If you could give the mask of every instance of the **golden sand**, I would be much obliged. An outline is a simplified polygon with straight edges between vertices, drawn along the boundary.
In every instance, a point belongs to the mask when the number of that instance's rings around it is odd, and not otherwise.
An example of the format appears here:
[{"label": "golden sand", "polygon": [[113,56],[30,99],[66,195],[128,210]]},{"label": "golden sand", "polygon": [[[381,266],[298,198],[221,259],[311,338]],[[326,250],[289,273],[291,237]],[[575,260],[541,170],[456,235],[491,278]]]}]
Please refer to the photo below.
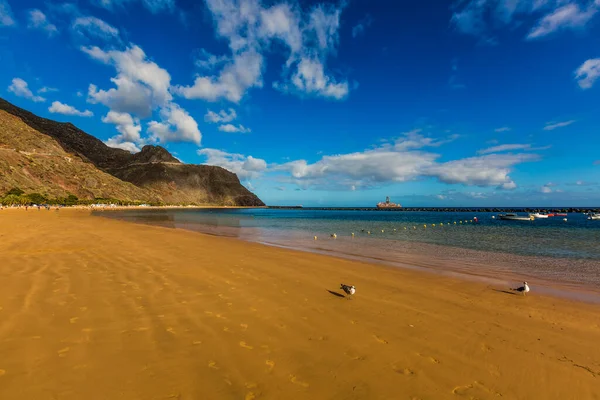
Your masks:
[{"label": "golden sand", "polygon": [[[137,225],[91,216],[85,211],[1,210],[0,221],[0,399],[424,399],[574,399],[600,399],[600,306],[531,294],[525,297],[474,282],[466,282],[423,272],[391,268],[165,228]],[[339,283],[356,284],[357,294],[351,299],[340,297]]]}]

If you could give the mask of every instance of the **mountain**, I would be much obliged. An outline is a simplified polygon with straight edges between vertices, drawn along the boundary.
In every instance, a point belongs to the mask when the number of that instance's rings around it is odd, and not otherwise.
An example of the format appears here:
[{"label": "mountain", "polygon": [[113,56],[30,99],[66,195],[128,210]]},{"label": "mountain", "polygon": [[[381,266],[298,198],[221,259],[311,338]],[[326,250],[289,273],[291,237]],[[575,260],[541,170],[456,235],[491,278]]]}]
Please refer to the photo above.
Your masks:
[{"label": "mountain", "polygon": [[161,202],[169,204],[203,204],[241,206],[264,206],[263,202],[243,186],[235,174],[217,166],[183,164],[161,146],[144,146],[140,152],[133,154],[127,151],[109,147],[101,141],[79,129],[70,123],[61,123],[39,117],[0,98],[0,194],[14,187],[18,187],[27,192],[36,192],[55,197],[63,197],[71,193],[83,199],[104,198],[114,198],[122,200],[149,202]]}]

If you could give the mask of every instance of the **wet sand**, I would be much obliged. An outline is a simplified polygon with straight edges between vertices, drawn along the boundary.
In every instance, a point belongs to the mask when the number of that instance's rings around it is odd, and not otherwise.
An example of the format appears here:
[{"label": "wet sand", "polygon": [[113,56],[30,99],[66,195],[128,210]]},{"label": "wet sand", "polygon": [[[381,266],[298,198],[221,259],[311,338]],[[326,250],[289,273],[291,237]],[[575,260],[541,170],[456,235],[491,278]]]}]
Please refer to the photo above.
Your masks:
[{"label": "wet sand", "polygon": [[[99,218],[80,210],[1,210],[0,223],[0,399],[480,399],[600,399],[597,388],[600,377],[600,306],[545,296],[534,292],[524,297],[497,286],[426,273],[265,246],[233,239]],[[351,299],[343,298],[339,286],[340,282],[357,285],[357,294]]]}]

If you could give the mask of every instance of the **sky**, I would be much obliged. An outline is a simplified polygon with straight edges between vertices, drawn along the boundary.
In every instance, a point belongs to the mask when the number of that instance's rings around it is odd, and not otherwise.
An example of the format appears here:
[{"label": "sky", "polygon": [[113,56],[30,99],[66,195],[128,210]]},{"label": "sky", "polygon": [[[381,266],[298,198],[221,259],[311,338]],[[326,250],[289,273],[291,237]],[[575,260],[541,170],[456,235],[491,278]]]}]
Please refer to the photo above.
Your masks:
[{"label": "sky", "polygon": [[316,2],[301,0],[83,0],[67,2],[44,0],[0,0],[0,97],[43,117],[72,123],[111,146],[136,152],[145,145],[162,145],[184,163],[219,165],[237,174],[243,184],[270,205],[339,206],[373,206],[387,197],[406,206],[600,206],[600,0],[507,0],[409,1],[357,0]]}]

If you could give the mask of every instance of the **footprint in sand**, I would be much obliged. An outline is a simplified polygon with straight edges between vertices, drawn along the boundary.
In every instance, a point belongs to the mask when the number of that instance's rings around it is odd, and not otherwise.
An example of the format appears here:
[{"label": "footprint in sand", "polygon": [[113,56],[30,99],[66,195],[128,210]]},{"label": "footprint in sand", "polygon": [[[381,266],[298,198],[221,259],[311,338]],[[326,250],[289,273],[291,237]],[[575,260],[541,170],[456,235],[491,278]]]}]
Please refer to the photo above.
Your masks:
[{"label": "footprint in sand", "polygon": [[198,345],[202,344],[202,341],[193,341],[192,344],[194,345]]},{"label": "footprint in sand", "polygon": [[246,331],[248,327],[248,325],[243,323],[239,325],[241,326],[239,327],[241,327],[243,331]]},{"label": "footprint in sand", "polygon": [[82,311],[87,311],[88,308],[84,306],[79,308],[81,312]]},{"label": "footprint in sand", "polygon": [[289,378],[291,382],[295,384],[306,388],[309,387],[309,384],[305,382],[300,381],[295,375],[290,375]]},{"label": "footprint in sand", "polygon": [[66,357],[66,356],[70,349],[69,346],[57,351],[59,357]]},{"label": "footprint in sand", "polygon": [[245,341],[240,341],[239,343],[240,347],[242,347],[250,350],[253,349],[253,346],[247,345]]},{"label": "footprint in sand", "polygon": [[248,392],[245,396],[245,400],[252,400],[256,399],[256,395],[252,392]]},{"label": "footprint in sand", "polygon": [[211,361],[209,361],[208,366],[208,367],[213,369],[218,370],[219,368],[216,363],[217,362]]},{"label": "footprint in sand", "polygon": [[463,386],[458,386],[453,389],[452,394],[459,396],[468,397],[469,399],[488,398],[492,395],[499,397],[503,396],[502,394],[494,390],[487,387],[483,384],[477,381],[472,384]]},{"label": "footprint in sand", "polygon": [[373,336],[379,343],[384,344],[388,344],[388,341],[385,340],[376,335],[373,335]]},{"label": "footprint in sand", "polygon": [[265,363],[269,368],[269,371],[273,370],[274,366],[275,366],[275,362],[271,360],[266,360]]},{"label": "footprint in sand", "polygon": [[69,320],[71,324],[72,324],[76,323],[79,318],[77,317],[71,317],[73,318],[69,318],[71,319]]},{"label": "footprint in sand", "polygon": [[227,327],[223,327],[223,331],[226,332],[231,332],[231,330]]},{"label": "footprint in sand", "polygon": [[175,335],[176,334],[175,330],[171,327],[169,327],[165,330],[168,332]]}]

